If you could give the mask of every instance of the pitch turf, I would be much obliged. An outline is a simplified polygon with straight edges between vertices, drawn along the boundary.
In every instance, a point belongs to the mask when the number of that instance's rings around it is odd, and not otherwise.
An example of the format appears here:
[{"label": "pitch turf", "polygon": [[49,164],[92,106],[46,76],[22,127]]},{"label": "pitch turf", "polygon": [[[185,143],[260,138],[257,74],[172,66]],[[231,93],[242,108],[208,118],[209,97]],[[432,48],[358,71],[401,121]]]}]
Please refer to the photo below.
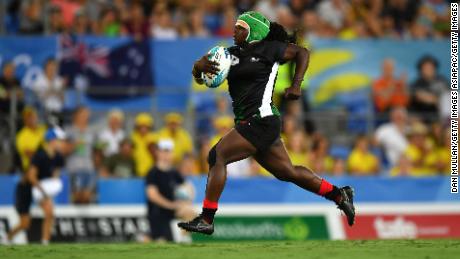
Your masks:
[{"label": "pitch turf", "polygon": [[287,258],[292,259],[300,258],[317,259],[344,259],[348,258],[359,259],[372,259],[389,258],[393,259],[408,258],[421,259],[460,258],[460,240],[391,240],[387,241],[321,241],[287,242],[245,242],[223,243],[199,243],[187,245],[165,244],[55,244],[48,246],[33,245],[25,246],[0,246],[0,258],[4,259],[11,258],[17,259],[24,258],[87,258],[104,259],[125,258],[129,259],[152,258],[166,259],[170,258],[193,259],[191,258],[208,259],[244,258],[281,259]]}]

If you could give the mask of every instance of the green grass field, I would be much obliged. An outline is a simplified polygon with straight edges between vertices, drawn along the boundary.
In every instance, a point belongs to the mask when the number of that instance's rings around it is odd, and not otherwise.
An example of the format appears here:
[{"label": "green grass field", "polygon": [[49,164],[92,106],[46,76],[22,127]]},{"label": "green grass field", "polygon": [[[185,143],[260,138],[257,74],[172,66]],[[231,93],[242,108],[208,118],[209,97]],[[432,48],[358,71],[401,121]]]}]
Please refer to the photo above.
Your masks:
[{"label": "green grass field", "polygon": [[24,246],[0,246],[0,258],[4,259],[9,258],[17,259],[24,258],[94,258],[101,259],[126,258],[130,259],[147,258],[159,258],[163,259],[174,258],[181,258],[185,259],[194,258],[204,259],[247,258],[276,259],[290,258],[327,259],[345,258],[362,259],[373,259],[388,258],[395,259],[406,258],[423,259],[452,258],[460,258],[460,240],[391,240],[387,241],[315,241],[293,242],[244,242],[222,243],[199,243],[187,245],[167,244],[55,244],[47,246],[34,245]]}]

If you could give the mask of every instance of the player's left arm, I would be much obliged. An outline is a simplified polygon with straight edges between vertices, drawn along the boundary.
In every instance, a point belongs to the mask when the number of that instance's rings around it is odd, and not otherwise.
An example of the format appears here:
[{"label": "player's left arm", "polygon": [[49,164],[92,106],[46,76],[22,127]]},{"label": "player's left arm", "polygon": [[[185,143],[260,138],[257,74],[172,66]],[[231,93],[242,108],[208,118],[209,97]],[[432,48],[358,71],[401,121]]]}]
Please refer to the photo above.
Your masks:
[{"label": "player's left arm", "polygon": [[294,77],[293,77],[291,86],[285,89],[285,98],[294,100],[299,98],[301,95],[301,85],[305,74],[309,64],[310,51],[305,48],[291,43],[287,45],[287,46],[284,52],[283,60],[288,61],[294,61],[296,66],[295,67]]}]

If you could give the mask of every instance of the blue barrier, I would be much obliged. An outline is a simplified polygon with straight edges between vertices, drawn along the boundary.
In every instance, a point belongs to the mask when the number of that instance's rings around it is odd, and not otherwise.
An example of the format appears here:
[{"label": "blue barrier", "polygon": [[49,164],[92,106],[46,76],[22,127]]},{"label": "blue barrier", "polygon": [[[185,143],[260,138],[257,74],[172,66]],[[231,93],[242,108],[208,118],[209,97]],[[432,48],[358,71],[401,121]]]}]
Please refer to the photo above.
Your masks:
[{"label": "blue barrier", "polygon": [[[14,204],[16,185],[20,178],[18,175],[10,176],[4,176],[0,175],[0,205],[7,205]],[[71,199],[70,198],[70,183],[68,175],[60,175],[63,183],[63,190],[59,195],[55,197],[54,202],[57,204],[69,204]]]},{"label": "blue barrier", "polygon": [[[400,177],[395,178],[381,177],[327,177],[330,181],[339,186],[350,185],[356,189],[356,202],[460,202],[460,195],[450,194],[450,178],[442,176],[437,177],[418,178]],[[228,179],[226,186],[221,198],[221,203],[319,203],[326,201],[322,198],[311,194],[292,184],[269,178],[252,178],[250,179]],[[140,204],[145,203],[144,179],[103,179],[98,182],[98,200],[100,204]],[[15,184],[18,178],[17,176],[0,176],[0,205],[13,204]],[[190,180],[194,185],[197,191],[196,203],[202,203],[206,182],[206,177],[191,177]],[[64,191],[57,197],[56,201],[59,205],[69,203],[70,199],[68,177],[63,176],[64,184]]]}]

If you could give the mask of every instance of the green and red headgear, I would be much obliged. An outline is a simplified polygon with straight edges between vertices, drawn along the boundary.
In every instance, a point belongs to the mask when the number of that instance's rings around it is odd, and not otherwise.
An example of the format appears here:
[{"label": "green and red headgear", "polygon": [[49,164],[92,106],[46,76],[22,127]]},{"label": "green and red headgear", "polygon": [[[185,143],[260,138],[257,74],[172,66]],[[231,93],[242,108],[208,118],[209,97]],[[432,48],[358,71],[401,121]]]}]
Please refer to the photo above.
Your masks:
[{"label": "green and red headgear", "polygon": [[268,34],[270,30],[270,22],[265,16],[258,12],[253,11],[249,11],[242,14],[238,17],[236,24],[248,30],[248,35],[246,39],[248,43],[259,41],[264,39]]}]

